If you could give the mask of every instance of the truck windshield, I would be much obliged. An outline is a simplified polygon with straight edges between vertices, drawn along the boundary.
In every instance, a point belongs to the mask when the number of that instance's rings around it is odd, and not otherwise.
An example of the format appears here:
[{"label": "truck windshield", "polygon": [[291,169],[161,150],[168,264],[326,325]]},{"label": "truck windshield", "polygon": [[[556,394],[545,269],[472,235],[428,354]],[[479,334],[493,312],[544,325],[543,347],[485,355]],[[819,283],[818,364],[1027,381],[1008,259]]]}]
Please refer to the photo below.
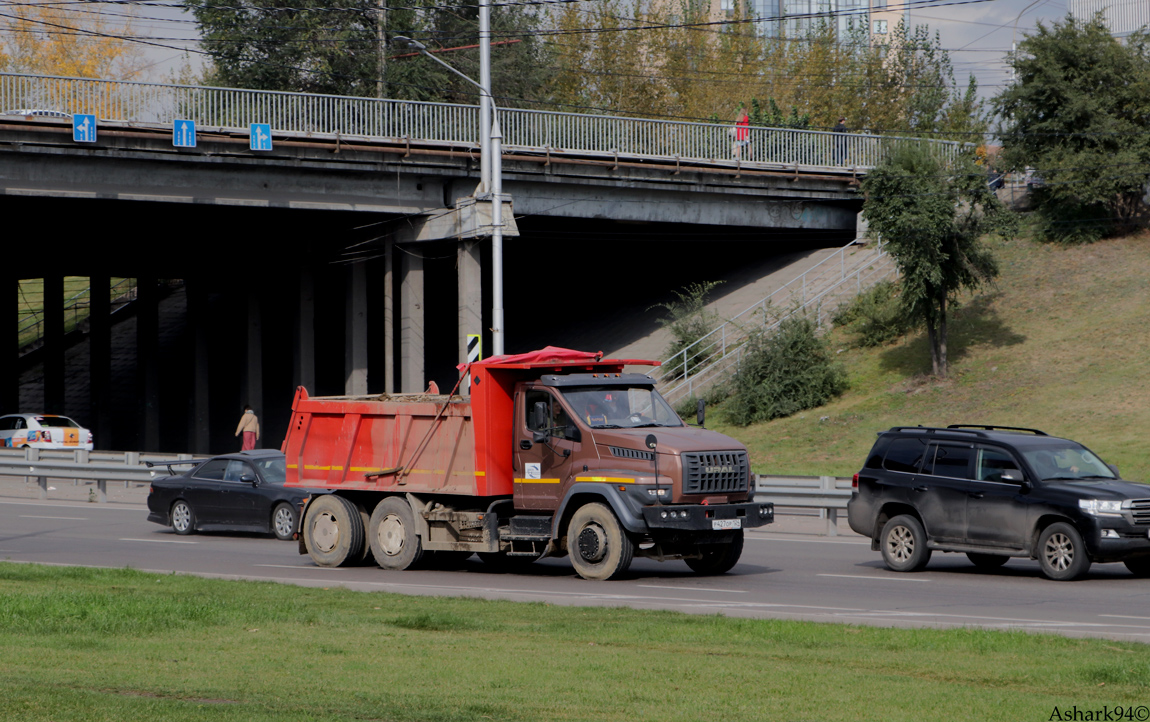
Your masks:
[{"label": "truck windshield", "polygon": [[1117,478],[1110,468],[1090,451],[1077,444],[1062,446],[1047,445],[1030,449],[1022,449],[1022,453],[1041,479],[1045,480],[1052,479],[1072,480],[1085,479],[1113,479]]},{"label": "truck windshield", "polygon": [[652,387],[604,386],[562,388],[562,393],[580,419],[592,428],[630,428],[660,426],[682,427],[682,421],[665,400]]}]

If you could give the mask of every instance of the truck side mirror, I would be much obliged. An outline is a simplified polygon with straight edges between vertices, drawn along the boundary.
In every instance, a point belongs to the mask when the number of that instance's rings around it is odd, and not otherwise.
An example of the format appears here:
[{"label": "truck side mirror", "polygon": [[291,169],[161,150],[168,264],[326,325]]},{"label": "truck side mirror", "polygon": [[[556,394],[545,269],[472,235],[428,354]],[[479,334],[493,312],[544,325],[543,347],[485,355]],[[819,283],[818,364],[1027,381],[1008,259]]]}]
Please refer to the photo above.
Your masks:
[{"label": "truck side mirror", "polygon": [[534,439],[536,443],[540,443],[546,440],[550,435],[548,421],[547,402],[539,401],[535,402],[531,410],[530,425],[534,432]]},{"label": "truck side mirror", "polygon": [[697,399],[697,425],[700,427],[704,427],[705,423],[705,408],[706,404],[704,399]]}]

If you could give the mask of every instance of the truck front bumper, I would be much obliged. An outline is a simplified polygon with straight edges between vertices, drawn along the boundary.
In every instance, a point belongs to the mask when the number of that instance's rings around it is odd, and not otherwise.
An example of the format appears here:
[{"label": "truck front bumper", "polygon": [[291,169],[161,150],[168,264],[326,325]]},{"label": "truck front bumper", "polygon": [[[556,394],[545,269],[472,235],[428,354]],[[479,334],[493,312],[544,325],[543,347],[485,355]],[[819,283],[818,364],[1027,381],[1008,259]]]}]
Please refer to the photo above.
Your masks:
[{"label": "truck front bumper", "polygon": [[667,505],[645,506],[642,510],[644,520],[651,530],[682,531],[714,531],[723,532],[762,526],[773,522],[774,508],[772,503],[759,503],[749,502],[738,504],[693,505]]}]

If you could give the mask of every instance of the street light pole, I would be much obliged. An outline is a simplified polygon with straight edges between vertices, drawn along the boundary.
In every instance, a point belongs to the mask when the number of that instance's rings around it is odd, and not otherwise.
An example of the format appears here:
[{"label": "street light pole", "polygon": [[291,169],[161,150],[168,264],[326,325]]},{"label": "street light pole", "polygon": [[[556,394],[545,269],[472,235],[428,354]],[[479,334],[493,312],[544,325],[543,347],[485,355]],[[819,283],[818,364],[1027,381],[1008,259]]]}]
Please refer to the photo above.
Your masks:
[{"label": "street light pole", "polygon": [[[484,115],[482,102],[480,106],[481,134],[483,126],[489,127],[489,135],[481,137],[481,175],[485,163],[489,177],[483,177],[484,191],[490,193],[492,201],[492,313],[492,351],[495,356],[504,355],[503,258],[503,243],[501,153],[502,136],[498,121],[498,109],[489,90],[431,53],[424,44],[404,36],[395,36],[392,40],[404,42],[480,90],[481,100],[485,100],[490,108],[490,116]],[[480,48],[489,47],[484,41]],[[488,59],[488,80],[490,84],[489,63]]]}]

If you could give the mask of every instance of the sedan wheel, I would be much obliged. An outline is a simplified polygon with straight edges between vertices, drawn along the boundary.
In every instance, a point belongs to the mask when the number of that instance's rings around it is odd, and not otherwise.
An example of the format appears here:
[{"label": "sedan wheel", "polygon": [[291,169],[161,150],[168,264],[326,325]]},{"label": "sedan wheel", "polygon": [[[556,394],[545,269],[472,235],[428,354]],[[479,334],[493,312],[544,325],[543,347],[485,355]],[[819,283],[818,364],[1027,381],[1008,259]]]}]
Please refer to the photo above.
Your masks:
[{"label": "sedan wheel", "polygon": [[273,512],[272,523],[273,531],[278,540],[291,540],[295,534],[297,514],[293,507],[290,504],[282,502],[275,507]]},{"label": "sedan wheel", "polygon": [[1038,546],[1038,558],[1042,573],[1051,580],[1068,581],[1082,577],[1088,570],[1092,563],[1087,554],[1081,535],[1071,524],[1059,522],[1048,526],[1040,536]]},{"label": "sedan wheel", "polygon": [[183,500],[178,500],[173,504],[170,514],[170,522],[172,527],[176,534],[183,535],[191,534],[194,530],[194,514],[189,504]]}]

